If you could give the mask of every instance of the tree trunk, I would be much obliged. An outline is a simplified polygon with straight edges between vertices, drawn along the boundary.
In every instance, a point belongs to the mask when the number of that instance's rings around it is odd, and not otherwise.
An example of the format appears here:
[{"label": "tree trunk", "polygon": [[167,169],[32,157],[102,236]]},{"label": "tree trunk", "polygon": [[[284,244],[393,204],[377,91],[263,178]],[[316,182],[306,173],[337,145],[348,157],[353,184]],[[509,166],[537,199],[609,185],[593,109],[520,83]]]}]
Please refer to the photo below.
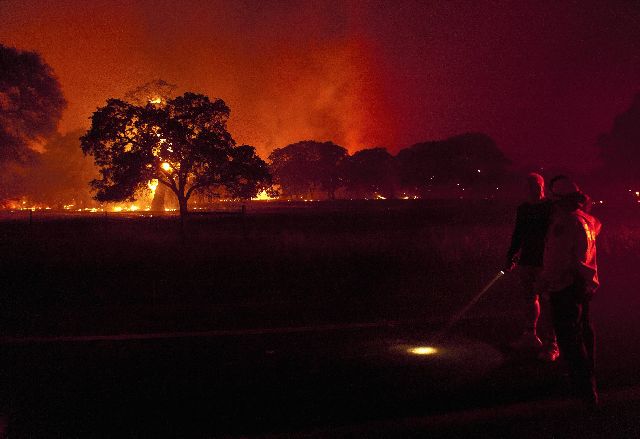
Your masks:
[{"label": "tree trunk", "polygon": [[167,188],[163,184],[159,184],[155,192],[154,197],[152,201],[151,210],[155,212],[165,212],[165,196],[167,192]]},{"label": "tree trunk", "polygon": [[184,246],[186,243],[186,235],[187,237],[186,228],[186,220],[188,212],[187,203],[188,199],[183,195],[178,195],[177,197],[179,202],[180,220],[180,229],[181,241]]},{"label": "tree trunk", "polygon": [[188,200],[183,196],[178,196],[179,205],[179,209],[181,218],[183,218],[188,215],[187,202]]}]

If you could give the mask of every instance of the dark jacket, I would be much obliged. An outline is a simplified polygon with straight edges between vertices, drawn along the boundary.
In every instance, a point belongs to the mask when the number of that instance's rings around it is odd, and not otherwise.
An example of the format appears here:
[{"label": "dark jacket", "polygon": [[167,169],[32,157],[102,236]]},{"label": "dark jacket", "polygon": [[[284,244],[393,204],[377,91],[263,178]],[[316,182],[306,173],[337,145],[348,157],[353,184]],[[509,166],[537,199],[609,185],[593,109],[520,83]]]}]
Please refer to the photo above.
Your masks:
[{"label": "dark jacket", "polygon": [[544,199],[536,203],[523,203],[517,208],[516,223],[512,236],[511,245],[506,256],[508,261],[513,261],[515,255],[520,251],[519,265],[523,265],[539,267],[543,267],[543,258],[546,234],[549,226],[553,209],[552,201]]}]

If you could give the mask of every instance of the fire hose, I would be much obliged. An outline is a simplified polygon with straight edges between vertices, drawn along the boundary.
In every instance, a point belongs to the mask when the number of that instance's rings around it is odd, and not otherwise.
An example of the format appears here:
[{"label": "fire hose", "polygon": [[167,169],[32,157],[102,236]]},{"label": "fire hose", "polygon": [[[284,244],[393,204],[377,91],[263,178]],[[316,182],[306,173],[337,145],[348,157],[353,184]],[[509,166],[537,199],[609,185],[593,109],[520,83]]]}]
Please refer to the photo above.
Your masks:
[{"label": "fire hose", "polygon": [[436,335],[435,339],[440,340],[450,331],[452,327],[456,325],[466,314],[491,288],[501,277],[505,275],[505,272],[501,270],[496,274],[494,278],[483,287],[465,306],[458,311]]}]

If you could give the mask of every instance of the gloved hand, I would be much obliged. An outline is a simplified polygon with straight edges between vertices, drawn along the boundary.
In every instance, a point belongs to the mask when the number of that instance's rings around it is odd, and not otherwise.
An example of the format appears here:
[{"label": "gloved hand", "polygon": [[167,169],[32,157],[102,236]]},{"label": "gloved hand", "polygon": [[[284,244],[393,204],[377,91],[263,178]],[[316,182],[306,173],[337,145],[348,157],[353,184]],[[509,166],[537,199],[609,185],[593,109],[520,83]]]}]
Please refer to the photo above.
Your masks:
[{"label": "gloved hand", "polygon": [[515,268],[516,264],[515,262],[512,258],[508,257],[505,262],[505,264],[503,270],[506,273],[510,272]]}]

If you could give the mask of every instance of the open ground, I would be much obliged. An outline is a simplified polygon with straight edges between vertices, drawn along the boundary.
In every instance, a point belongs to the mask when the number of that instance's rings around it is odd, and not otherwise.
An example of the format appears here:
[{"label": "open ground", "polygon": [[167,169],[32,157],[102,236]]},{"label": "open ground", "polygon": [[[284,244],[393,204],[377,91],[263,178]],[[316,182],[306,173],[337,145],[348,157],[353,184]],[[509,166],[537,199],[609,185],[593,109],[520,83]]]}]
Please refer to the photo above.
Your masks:
[{"label": "open ground", "polygon": [[[410,356],[407,349],[434,341],[432,335],[499,271],[509,242],[515,206],[494,201],[397,201],[249,204],[245,214],[215,213],[189,216],[182,236],[178,219],[170,216],[67,215],[18,212],[4,215],[0,227],[0,249],[2,305],[2,411],[10,437],[197,436],[284,434],[316,430],[322,436],[358,434],[343,427],[446,414],[549,399],[566,400],[568,391],[561,364],[548,365],[513,356],[505,346],[518,336],[521,300],[516,279],[505,275],[438,347],[438,356]],[[598,246],[603,285],[594,301],[593,312],[598,338],[598,374],[603,392],[617,395],[638,385],[640,330],[635,323],[640,306],[635,290],[640,274],[629,269],[639,261],[640,228],[633,209],[597,206],[604,228]],[[619,437],[632,437],[634,426],[609,417],[601,426],[614,425]],[[446,433],[441,424],[413,422],[414,432]],[[550,418],[545,427],[550,434],[564,428],[561,419]],[[636,411],[623,397],[611,411],[620,415],[620,406]],[[374,424],[391,435],[396,429]]]}]

